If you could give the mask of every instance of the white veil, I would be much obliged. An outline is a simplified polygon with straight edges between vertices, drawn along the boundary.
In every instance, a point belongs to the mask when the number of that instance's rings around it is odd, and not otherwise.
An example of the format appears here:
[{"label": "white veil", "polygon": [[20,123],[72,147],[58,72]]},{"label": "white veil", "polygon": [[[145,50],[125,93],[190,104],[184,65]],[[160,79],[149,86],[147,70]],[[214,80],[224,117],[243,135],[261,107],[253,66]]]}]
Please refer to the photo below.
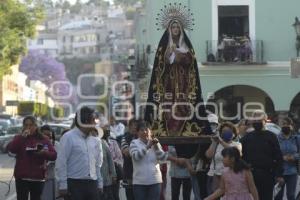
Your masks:
[{"label": "white veil", "polygon": [[174,45],[173,38],[172,39],[172,34],[171,27],[173,23],[177,23],[179,25],[180,29],[179,47],[179,48],[176,49],[181,49],[186,51],[187,53],[188,49],[188,48],[184,40],[184,33],[182,27],[182,26],[179,21],[175,20],[172,20],[170,23],[168,30],[169,28],[169,42],[168,46],[170,47]]},{"label": "white veil", "polygon": [[[178,47],[177,46],[176,50],[182,53],[186,53],[188,52],[188,48],[184,40],[184,33],[182,27],[182,26],[179,21],[175,20],[172,20],[170,23],[168,30],[169,34],[169,38],[168,47],[170,48],[175,45],[172,36],[172,32],[171,28],[173,23],[177,23],[179,25],[180,29],[180,35]],[[174,61],[175,59],[175,53],[173,52],[170,56],[169,60],[171,65]]]}]

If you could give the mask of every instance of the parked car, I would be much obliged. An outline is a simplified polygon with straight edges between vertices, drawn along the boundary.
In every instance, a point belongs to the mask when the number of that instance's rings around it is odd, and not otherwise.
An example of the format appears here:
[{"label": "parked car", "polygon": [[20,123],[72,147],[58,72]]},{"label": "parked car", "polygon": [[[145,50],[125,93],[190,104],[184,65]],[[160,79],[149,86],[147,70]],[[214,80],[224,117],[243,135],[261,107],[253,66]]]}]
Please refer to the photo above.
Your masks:
[{"label": "parked car", "polygon": [[0,135],[4,135],[6,134],[8,129],[12,124],[10,120],[8,119],[1,119],[0,117]]},{"label": "parked car", "polygon": [[22,130],[22,126],[20,125],[16,126],[12,126],[8,128],[6,134],[2,136],[0,136],[0,148],[1,152],[6,153],[7,153],[6,148],[9,143],[10,142],[11,142],[15,135],[20,134]]}]

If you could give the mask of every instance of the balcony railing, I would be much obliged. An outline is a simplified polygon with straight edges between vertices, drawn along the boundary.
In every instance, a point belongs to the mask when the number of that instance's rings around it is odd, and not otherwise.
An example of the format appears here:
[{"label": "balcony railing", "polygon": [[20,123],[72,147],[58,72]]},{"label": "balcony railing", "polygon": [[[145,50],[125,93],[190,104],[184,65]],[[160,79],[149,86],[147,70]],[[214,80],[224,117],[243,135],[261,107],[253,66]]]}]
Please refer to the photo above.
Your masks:
[{"label": "balcony railing", "polygon": [[262,40],[242,41],[231,39],[227,39],[222,42],[214,41],[215,40],[206,41],[206,61],[202,64],[206,65],[230,64],[243,64],[247,65],[256,64],[265,64],[263,51],[264,49]]}]

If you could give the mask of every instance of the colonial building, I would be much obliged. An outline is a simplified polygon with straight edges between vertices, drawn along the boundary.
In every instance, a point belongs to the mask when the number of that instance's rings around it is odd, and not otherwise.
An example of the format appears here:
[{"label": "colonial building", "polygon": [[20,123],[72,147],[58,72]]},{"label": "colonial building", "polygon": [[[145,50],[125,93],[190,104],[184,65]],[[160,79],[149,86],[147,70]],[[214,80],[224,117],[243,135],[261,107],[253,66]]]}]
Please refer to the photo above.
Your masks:
[{"label": "colonial building", "polygon": [[[292,78],[290,72],[291,66],[290,62],[291,58],[296,57],[295,41],[296,35],[293,26],[295,16],[299,15],[300,1],[292,1],[288,2],[267,0],[184,0],[180,0],[182,6],[187,6],[193,14],[195,21],[194,30],[186,32],[193,45],[198,63],[203,96],[205,102],[217,102],[220,116],[220,109],[225,116],[233,116],[237,119],[245,116],[236,114],[257,107],[246,103],[261,103],[271,117],[290,115],[300,122],[300,79]],[[140,47],[149,47],[149,64],[151,68],[159,41],[164,31],[157,31],[156,18],[161,8],[170,3],[179,2],[170,0],[147,0],[145,9],[141,11],[137,19],[137,42]],[[245,104],[251,106],[246,109]],[[289,12],[281,12],[284,10]]]}]

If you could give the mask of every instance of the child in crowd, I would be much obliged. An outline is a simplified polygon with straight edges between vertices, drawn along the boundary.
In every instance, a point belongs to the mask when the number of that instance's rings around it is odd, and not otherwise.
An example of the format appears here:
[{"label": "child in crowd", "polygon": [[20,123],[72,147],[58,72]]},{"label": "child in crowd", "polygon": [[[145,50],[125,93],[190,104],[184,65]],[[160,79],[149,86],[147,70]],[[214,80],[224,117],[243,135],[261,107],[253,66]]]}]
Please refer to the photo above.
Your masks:
[{"label": "child in crowd", "polygon": [[223,196],[222,200],[259,200],[258,194],[253,178],[250,168],[241,158],[240,153],[238,149],[234,147],[224,148],[222,152],[224,166],[226,167],[222,175],[220,187],[211,195],[204,200],[213,200]]}]

